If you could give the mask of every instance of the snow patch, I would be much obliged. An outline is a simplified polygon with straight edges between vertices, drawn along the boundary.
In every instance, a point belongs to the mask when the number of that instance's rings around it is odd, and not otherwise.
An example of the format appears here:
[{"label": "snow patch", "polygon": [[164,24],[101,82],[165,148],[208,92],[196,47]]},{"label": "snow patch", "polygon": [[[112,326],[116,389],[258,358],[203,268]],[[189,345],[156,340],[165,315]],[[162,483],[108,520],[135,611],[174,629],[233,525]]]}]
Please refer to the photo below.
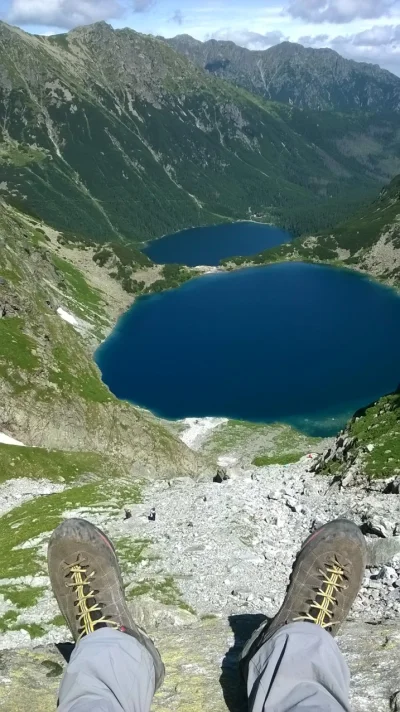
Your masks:
[{"label": "snow patch", "polygon": [[21,442],[9,436],[4,433],[0,432],[0,443],[8,445],[20,446],[25,447],[25,445]]},{"label": "snow patch", "polygon": [[182,421],[186,428],[180,435],[180,439],[189,447],[194,450],[198,450],[206,439],[212,430],[228,422],[228,418],[222,418],[207,417],[203,418],[187,418]]},{"label": "snow patch", "polygon": [[199,265],[192,268],[192,269],[201,273],[207,274],[210,273],[217,273],[221,271],[218,267],[214,266]]},{"label": "snow patch", "polygon": [[70,324],[74,326],[78,326],[78,322],[75,316],[72,314],[68,312],[61,307],[57,307],[57,314],[65,321]]}]

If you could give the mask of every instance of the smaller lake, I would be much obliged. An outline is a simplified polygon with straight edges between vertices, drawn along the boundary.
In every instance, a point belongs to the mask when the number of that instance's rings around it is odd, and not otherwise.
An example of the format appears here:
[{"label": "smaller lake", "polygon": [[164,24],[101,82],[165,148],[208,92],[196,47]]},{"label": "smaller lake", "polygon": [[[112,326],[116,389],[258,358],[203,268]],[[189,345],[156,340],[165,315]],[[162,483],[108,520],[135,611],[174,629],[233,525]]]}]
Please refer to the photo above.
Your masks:
[{"label": "smaller lake", "polygon": [[325,266],[296,263],[284,263],[265,267],[243,269],[235,272],[205,276],[191,281],[177,289],[141,298],[119,321],[112,334],[98,349],[96,358],[105,382],[116,396],[145,407],[166,418],[179,419],[188,417],[217,416],[264,422],[286,422],[311,435],[334,435],[356,410],[382,395],[395,389],[400,380],[400,299],[395,292],[354,273]]},{"label": "smaller lake", "polygon": [[229,257],[253,255],[266,249],[274,247],[291,240],[290,234],[274,226],[250,222],[240,222],[185,230],[150,242],[142,251],[156,263],[161,264],[177,263],[192,266],[208,265],[213,266],[218,265],[221,260]]}]

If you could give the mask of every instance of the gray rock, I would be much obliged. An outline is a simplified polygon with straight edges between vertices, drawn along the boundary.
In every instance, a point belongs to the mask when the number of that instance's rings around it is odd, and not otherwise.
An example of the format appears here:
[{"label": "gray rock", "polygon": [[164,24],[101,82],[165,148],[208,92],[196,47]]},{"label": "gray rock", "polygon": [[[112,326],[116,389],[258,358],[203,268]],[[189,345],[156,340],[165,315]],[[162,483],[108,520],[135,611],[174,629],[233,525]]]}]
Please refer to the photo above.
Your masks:
[{"label": "gray rock", "polygon": [[390,712],[400,712],[400,691],[398,691],[391,696],[390,701]]},{"label": "gray rock", "polygon": [[380,570],[376,577],[378,579],[376,580],[381,580],[385,582],[386,583],[392,583],[396,581],[398,577],[396,570],[392,567],[388,566],[383,566]]},{"label": "gray rock", "polygon": [[230,475],[228,474],[227,469],[223,467],[219,467],[217,471],[217,474],[214,476],[213,481],[215,483],[224,483],[222,482],[227,481],[230,479]]},{"label": "gray rock", "polygon": [[292,511],[295,512],[297,511],[299,506],[296,500],[292,497],[287,497],[285,502],[286,506]]},{"label": "gray rock", "polygon": [[366,534],[370,534],[378,536],[383,538],[387,538],[392,536],[394,531],[394,524],[385,518],[380,516],[375,515],[365,520],[362,528],[365,535]]},{"label": "gray rock", "polygon": [[396,478],[390,481],[389,482],[386,487],[384,491],[387,494],[400,494],[400,477],[396,477]]},{"label": "gray rock", "polygon": [[[245,692],[237,667],[237,653],[254,628],[251,615],[242,615],[236,624],[234,635],[226,619],[195,621],[182,627],[152,625],[147,631],[154,637],[168,670],[163,688],[153,701],[152,709],[156,712],[182,712],[200,709],[204,712],[243,712],[247,709]],[[353,712],[400,712],[400,682],[399,678],[400,660],[400,635],[396,622],[373,626],[355,622],[346,624],[338,635],[337,642],[349,666],[351,678],[350,703]],[[5,650],[2,659],[2,675],[7,681],[2,687],[0,707],[8,712],[18,712],[28,709],[32,712],[47,712],[54,708],[62,671],[66,663],[54,645],[38,645],[33,654],[31,649]],[[221,660],[224,664],[221,688]],[[64,642],[60,634],[58,642]],[[235,641],[235,650],[231,649]]]},{"label": "gray rock", "polygon": [[373,566],[388,564],[392,562],[396,558],[400,559],[400,537],[389,537],[391,538],[372,540],[367,541],[368,557],[368,565]]}]

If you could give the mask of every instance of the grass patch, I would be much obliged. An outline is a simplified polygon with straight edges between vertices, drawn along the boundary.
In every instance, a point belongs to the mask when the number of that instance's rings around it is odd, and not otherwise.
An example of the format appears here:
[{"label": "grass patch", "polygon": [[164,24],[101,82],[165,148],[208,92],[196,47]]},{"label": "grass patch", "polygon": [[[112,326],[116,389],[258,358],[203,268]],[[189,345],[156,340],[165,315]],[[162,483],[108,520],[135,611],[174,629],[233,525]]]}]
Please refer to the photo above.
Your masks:
[{"label": "grass patch", "polygon": [[42,161],[46,158],[46,153],[36,147],[29,146],[29,145],[11,141],[0,144],[0,163],[6,163],[11,164],[16,167],[24,167],[32,163],[38,163]]},{"label": "grass patch", "polygon": [[7,586],[0,586],[0,594],[4,595],[6,599],[10,600],[17,608],[22,609],[30,608],[36,604],[42,596],[46,589],[43,587],[35,587],[23,588]]},{"label": "grass patch", "polygon": [[10,365],[22,370],[31,371],[39,367],[39,359],[33,352],[35,349],[35,341],[23,331],[24,327],[24,320],[20,317],[13,317],[0,320],[0,367]]},{"label": "grass patch", "polygon": [[13,623],[15,623],[19,615],[17,611],[7,611],[0,619],[0,632],[4,633],[12,627]]},{"label": "grass patch", "polygon": [[[357,450],[362,456],[362,462],[360,466],[365,474],[372,479],[386,478],[400,473],[400,391],[383,397],[374,403],[358,411],[348,425],[346,435],[356,439],[352,448],[352,454],[357,455]],[[323,472],[328,475],[341,474],[347,469],[348,465],[335,460],[325,465]]]},{"label": "grass patch", "polygon": [[24,320],[20,317],[0,319],[0,376],[4,377],[16,387],[21,386],[25,381],[20,372],[21,371],[29,373],[40,367],[40,362],[35,352],[35,343],[33,339],[24,332]]},{"label": "grass patch", "polygon": [[45,244],[50,241],[50,238],[48,238],[45,232],[41,229],[40,228],[36,228],[33,232],[30,238],[31,241],[33,245],[37,247],[42,245]]},{"label": "grass patch", "polygon": [[48,625],[52,625],[58,627],[67,626],[67,624],[64,618],[61,614],[58,614],[52,619],[48,622]]},{"label": "grass patch", "polygon": [[289,454],[270,456],[259,456],[253,459],[252,464],[258,467],[273,465],[286,465],[298,462],[301,456],[299,453],[287,453]]},{"label": "grass patch", "polygon": [[56,368],[50,370],[48,379],[62,390],[72,391],[79,395],[87,401],[99,403],[111,402],[115,399],[110,392],[102,382],[95,366],[84,359],[80,362],[73,362],[71,359],[71,354],[66,347],[56,346],[53,349],[53,356],[56,361]]},{"label": "grass patch", "polygon": [[136,597],[147,595],[163,604],[178,607],[187,611],[195,615],[194,609],[189,605],[183,601],[180,591],[172,576],[167,576],[164,580],[158,582],[148,579],[131,588],[128,593],[128,601]]},{"label": "grass patch", "polygon": [[93,483],[68,489],[63,492],[37,498],[14,509],[0,518],[0,570],[3,578],[12,578],[28,576],[46,573],[46,564],[39,550],[40,542],[30,548],[21,549],[17,548],[28,541],[51,533],[65,517],[68,512],[79,509],[98,510],[106,505],[113,508],[117,515],[126,501],[135,502],[140,502],[140,485],[126,485],[110,481],[101,485]]},{"label": "grass patch", "polygon": [[277,460],[280,456],[297,454],[297,459],[314,450],[321,442],[320,438],[315,438],[308,436],[285,424],[275,423],[266,424],[234,420],[229,421],[215,429],[204,443],[202,447],[202,453],[217,458],[221,456],[231,456],[243,463],[251,463],[255,456],[259,457],[268,456]]},{"label": "grass patch", "polygon": [[4,633],[8,631],[16,631],[25,630],[30,634],[31,639],[41,637],[46,633],[45,628],[35,623],[18,623],[16,622],[19,616],[18,611],[7,611],[1,619],[0,617],[0,632]]},{"label": "grass patch", "polygon": [[350,435],[357,438],[357,446],[373,445],[374,449],[365,456],[364,469],[367,475],[375,478],[392,476],[395,470],[400,470],[400,392],[385,397],[356,414],[349,427]]},{"label": "grass patch", "polygon": [[30,636],[31,639],[39,638],[45,635],[47,630],[38,624],[34,623],[22,623],[17,625],[10,627],[10,630],[26,630]]},{"label": "grass patch", "polygon": [[89,285],[80,271],[65,260],[56,255],[53,255],[53,261],[56,267],[63,275],[67,284],[68,290],[73,298],[81,305],[94,309],[101,308],[102,300],[100,293]]},{"label": "grass patch", "polygon": [[0,444],[0,483],[11,479],[26,477],[30,479],[45,479],[55,483],[65,483],[70,484],[76,482],[84,473],[94,473],[117,478],[119,471],[107,456],[89,452],[77,452],[51,451],[40,448],[22,447]]},{"label": "grass patch", "polygon": [[113,542],[122,568],[124,572],[129,573],[129,571],[137,567],[140,561],[149,557],[144,555],[151,542],[147,539],[131,539],[133,538],[128,536],[114,539]]},{"label": "grass patch", "polygon": [[11,266],[4,267],[0,264],[0,276],[8,282],[10,282],[15,285],[18,285],[21,281],[21,275],[18,269],[14,266],[10,267]]}]

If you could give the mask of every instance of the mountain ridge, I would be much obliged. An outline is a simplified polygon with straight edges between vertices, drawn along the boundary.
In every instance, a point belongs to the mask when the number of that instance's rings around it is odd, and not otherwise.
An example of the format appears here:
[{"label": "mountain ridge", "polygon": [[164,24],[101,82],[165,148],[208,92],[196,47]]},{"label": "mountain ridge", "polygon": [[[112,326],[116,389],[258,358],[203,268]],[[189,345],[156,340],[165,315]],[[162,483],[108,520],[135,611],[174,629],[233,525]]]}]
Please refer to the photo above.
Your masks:
[{"label": "mountain ridge", "polygon": [[163,41],[128,29],[114,30],[104,22],[55,36],[37,37],[7,25],[0,25],[0,131],[0,196],[25,212],[29,210],[60,231],[80,233],[101,243],[122,240],[139,242],[192,226],[256,217],[289,228],[296,234],[335,223],[339,215],[349,213],[400,169],[400,139],[395,116],[371,115],[353,116],[307,111],[264,100],[203,71]]},{"label": "mountain ridge", "polygon": [[251,50],[241,47],[233,42],[211,39],[205,42],[197,41],[187,35],[180,35],[164,41],[203,69],[269,100],[279,101],[314,110],[400,112],[400,78],[375,64],[364,63],[344,58],[334,50],[327,48],[313,48],[286,41],[264,50]]}]

